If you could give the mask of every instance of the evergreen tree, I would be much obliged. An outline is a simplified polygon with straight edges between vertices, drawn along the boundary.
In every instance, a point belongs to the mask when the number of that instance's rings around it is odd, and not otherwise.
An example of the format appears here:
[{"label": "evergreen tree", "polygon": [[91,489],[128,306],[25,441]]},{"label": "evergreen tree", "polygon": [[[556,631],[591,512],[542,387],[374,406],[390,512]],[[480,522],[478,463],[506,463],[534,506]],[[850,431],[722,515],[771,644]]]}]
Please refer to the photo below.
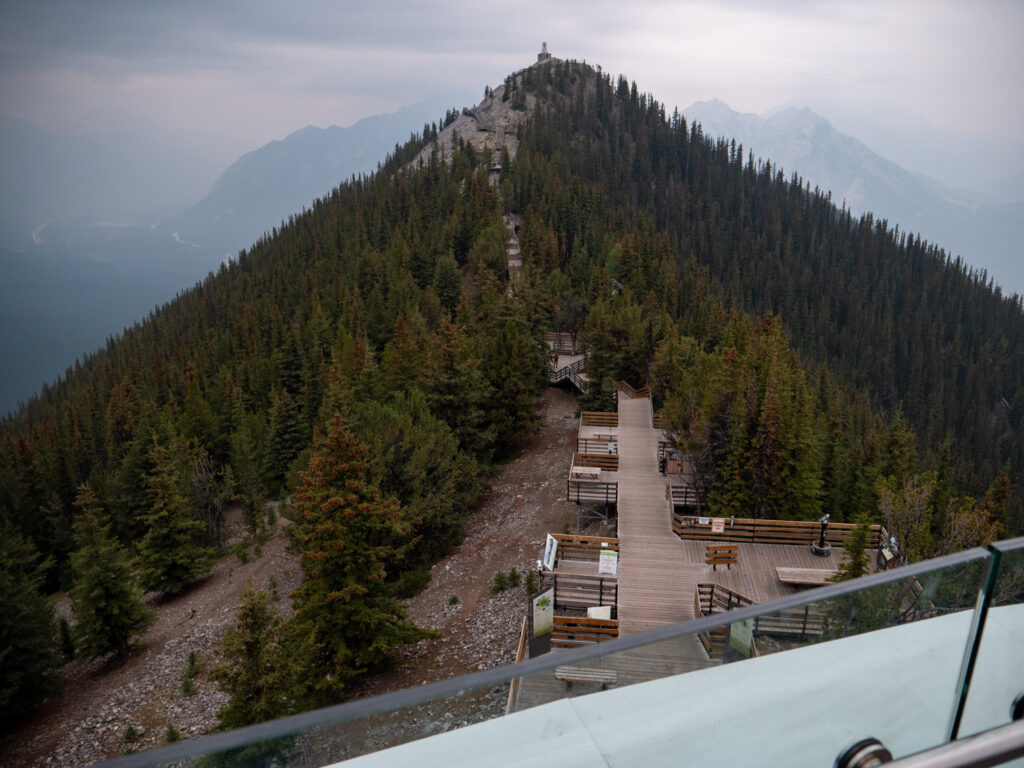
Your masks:
[{"label": "evergreen tree", "polygon": [[870,527],[870,518],[867,511],[862,511],[857,520],[853,535],[843,545],[846,557],[831,581],[843,581],[858,578],[867,573],[869,560],[868,549],[871,534]]},{"label": "evergreen tree", "polygon": [[113,651],[122,656],[129,650],[131,638],[145,631],[154,616],[143,602],[134,577],[129,553],[112,534],[106,516],[89,486],[81,485],[75,504],[79,511],[74,523],[75,551],[71,556],[74,582],[70,595],[77,620],[74,631],[78,649],[87,655],[97,657]]},{"label": "evergreen tree", "polygon": [[39,591],[51,562],[40,558],[37,550],[4,519],[0,519],[0,722],[7,724],[30,711],[60,688],[59,655],[57,650],[53,607]]},{"label": "evergreen tree", "polygon": [[294,654],[304,649],[301,665],[302,682],[312,702],[321,704],[339,699],[353,678],[383,662],[389,649],[426,636],[405,618],[405,608],[388,593],[387,582],[413,544],[409,537],[410,528],[394,499],[383,500],[376,488],[367,483],[367,449],[356,441],[338,418],[333,419],[326,433],[315,435],[312,453],[294,504],[296,517],[295,534],[304,581],[293,595],[295,611],[288,631]]},{"label": "evergreen tree", "polygon": [[283,620],[276,610],[268,593],[254,590],[250,584],[240,601],[234,626],[226,633],[221,643],[222,663],[212,671],[211,678],[219,682],[221,689],[232,697],[230,702],[218,712],[220,726],[225,729],[233,729],[277,718],[290,713],[293,709],[292,687],[294,669],[281,643]]},{"label": "evergreen tree", "polygon": [[166,446],[155,441],[150,453],[154,467],[147,478],[150,501],[149,510],[140,518],[147,531],[139,544],[140,582],[145,590],[157,590],[169,594],[178,594],[207,569],[211,552],[202,543],[206,527],[203,522],[195,519],[190,505],[187,485],[188,457],[186,449],[177,435],[171,432]]}]

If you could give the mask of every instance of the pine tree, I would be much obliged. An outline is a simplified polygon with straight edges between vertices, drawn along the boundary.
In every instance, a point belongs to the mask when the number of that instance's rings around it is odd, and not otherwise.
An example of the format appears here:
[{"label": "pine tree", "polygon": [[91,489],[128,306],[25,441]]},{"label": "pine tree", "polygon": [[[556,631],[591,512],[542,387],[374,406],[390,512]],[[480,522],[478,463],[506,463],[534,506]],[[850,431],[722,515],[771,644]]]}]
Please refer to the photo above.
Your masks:
[{"label": "pine tree", "polygon": [[288,631],[293,650],[306,649],[302,665],[304,687],[314,704],[338,700],[353,678],[384,661],[388,650],[426,635],[405,618],[405,608],[390,595],[386,582],[410,548],[409,527],[394,499],[383,500],[375,487],[367,483],[367,449],[352,437],[339,418],[334,418],[325,434],[316,433],[310,459],[294,504],[297,519],[295,535],[304,580],[293,596],[295,612]]},{"label": "pine tree", "polygon": [[79,511],[74,523],[76,551],[71,555],[74,582],[70,595],[77,619],[74,631],[78,649],[86,655],[96,657],[114,651],[119,655],[127,654],[132,637],[143,632],[152,620],[153,614],[143,602],[134,577],[129,553],[111,533],[108,520],[90,487],[83,484],[79,489],[75,504]]},{"label": "pine tree", "polygon": [[843,581],[858,578],[868,572],[868,548],[870,540],[870,518],[867,511],[862,511],[857,520],[853,535],[843,545],[846,557],[831,581]]},{"label": "pine tree", "polygon": [[211,552],[201,544],[206,528],[203,522],[194,519],[188,496],[187,477],[187,452],[177,435],[171,433],[167,446],[155,442],[149,454],[154,466],[147,478],[150,507],[140,518],[147,530],[139,546],[140,582],[144,589],[161,591],[168,594],[178,594],[207,569]]},{"label": "pine tree", "polygon": [[34,546],[17,532],[6,520],[0,519],[0,721],[6,724],[32,710],[45,699],[60,689],[59,665],[53,607],[39,591],[52,561],[41,560]]},{"label": "pine tree", "polygon": [[284,622],[273,605],[267,592],[254,590],[250,584],[240,601],[234,626],[226,633],[221,643],[222,663],[212,671],[211,677],[220,683],[221,689],[232,697],[230,702],[217,713],[222,728],[231,729],[262,722],[289,714],[293,710],[291,684],[294,671],[290,663],[290,658],[281,646],[281,633]]}]

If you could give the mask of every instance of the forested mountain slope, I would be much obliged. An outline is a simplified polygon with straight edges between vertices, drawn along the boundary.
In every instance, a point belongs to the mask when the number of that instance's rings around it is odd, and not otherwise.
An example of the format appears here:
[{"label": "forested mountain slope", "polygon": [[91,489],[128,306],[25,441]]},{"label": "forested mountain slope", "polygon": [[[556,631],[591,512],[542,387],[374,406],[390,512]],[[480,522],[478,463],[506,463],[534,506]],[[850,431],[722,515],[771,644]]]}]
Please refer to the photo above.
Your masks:
[{"label": "forested mountain slope", "polygon": [[[436,126],[402,148],[374,175],[346,182],[231,263],[121,335],[6,421],[0,427],[0,505],[4,546],[24,553],[26,538],[57,563],[46,576],[49,589],[69,585],[70,526],[87,483],[92,507],[105,510],[112,535],[136,550],[152,589],[169,589],[148,563],[169,548],[193,552],[196,563],[218,545],[224,499],[242,501],[256,529],[262,500],[295,492],[304,584],[296,613],[323,654],[303,665],[303,701],[321,703],[342,697],[344,681],[378,663],[389,646],[416,637],[390,601],[420,585],[430,562],[459,539],[460,525],[480,494],[480,477],[536,424],[535,395],[543,374],[542,332],[552,327],[579,333],[590,350],[593,387],[582,400],[589,407],[610,407],[615,379],[651,384],[680,443],[700,453],[703,495],[717,512],[809,518],[827,509],[839,519],[880,516],[879,498],[926,476],[931,513],[913,546],[915,557],[970,542],[946,535],[950,517],[970,513],[1015,532],[1021,528],[1020,495],[1009,502],[1001,474],[1015,479],[1024,464],[1024,319],[1019,301],[1009,301],[935,247],[903,236],[868,217],[859,220],[730,145],[710,140],[622,79],[616,82],[583,64],[553,60],[519,72],[486,96],[524,114],[514,159],[458,141],[419,164],[412,160],[438,137]],[[511,286],[504,268],[507,212],[522,217],[523,276]],[[316,523],[339,486],[361,511],[321,528]],[[338,624],[329,604],[339,594],[360,595],[359,622]],[[178,539],[157,541],[167,519],[177,520]],[[324,577],[344,582],[341,594],[317,585]],[[322,650],[334,641],[348,644],[336,657]]]}]

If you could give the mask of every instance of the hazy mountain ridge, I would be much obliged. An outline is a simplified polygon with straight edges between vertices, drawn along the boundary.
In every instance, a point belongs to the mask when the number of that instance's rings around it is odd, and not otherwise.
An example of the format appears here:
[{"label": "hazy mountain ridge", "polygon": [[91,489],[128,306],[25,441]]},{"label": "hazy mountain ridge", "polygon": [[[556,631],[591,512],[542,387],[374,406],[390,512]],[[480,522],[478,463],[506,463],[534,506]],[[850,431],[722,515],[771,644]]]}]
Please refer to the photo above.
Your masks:
[{"label": "hazy mountain ridge", "polygon": [[[18,195],[17,174],[7,175],[0,184],[0,265],[5,276],[0,296],[5,302],[0,317],[0,357],[4,362],[0,383],[0,414],[6,413],[121,330],[191,286],[225,259],[248,247],[263,234],[355,174],[372,171],[395,146],[457,104],[458,95],[448,93],[386,115],[368,117],[351,126],[322,128],[308,126],[243,155],[215,180],[207,195],[183,213],[154,227],[131,224],[96,226],[97,215],[109,215],[110,200],[95,209],[59,197],[41,198],[49,208]],[[17,167],[31,168],[35,158],[53,155],[52,135],[29,122],[0,116],[5,133],[4,158],[20,153]],[[31,230],[46,222],[43,211],[54,210],[53,220],[38,230],[39,242],[32,242]],[[154,171],[148,183],[155,186],[160,174]],[[17,140],[6,140],[9,125]],[[60,153],[49,162],[59,166]],[[12,233],[6,247],[3,232]]]},{"label": "hazy mountain ridge", "polygon": [[243,155],[220,175],[206,196],[166,225],[180,232],[181,237],[227,256],[249,246],[263,234],[312,203],[355,174],[373,170],[395,146],[408,140],[412,132],[422,130],[424,123],[437,122],[448,109],[461,107],[460,97],[469,100],[469,95],[444,94],[385,115],[367,117],[347,127],[332,126],[321,128],[310,125]]},{"label": "hazy mountain ridge", "polygon": [[796,172],[813,187],[830,190],[837,206],[845,203],[857,215],[871,211],[876,219],[884,219],[904,231],[917,233],[980,269],[984,268],[1009,293],[1024,293],[1024,274],[1019,243],[1024,239],[1024,205],[987,203],[984,195],[951,188],[930,177],[908,171],[880,155],[855,138],[839,132],[827,120],[808,108],[785,107],[762,116],[735,112],[722,101],[697,102],[684,111],[685,116],[700,123],[705,134],[733,138],[756,157],[769,159],[789,176]]}]

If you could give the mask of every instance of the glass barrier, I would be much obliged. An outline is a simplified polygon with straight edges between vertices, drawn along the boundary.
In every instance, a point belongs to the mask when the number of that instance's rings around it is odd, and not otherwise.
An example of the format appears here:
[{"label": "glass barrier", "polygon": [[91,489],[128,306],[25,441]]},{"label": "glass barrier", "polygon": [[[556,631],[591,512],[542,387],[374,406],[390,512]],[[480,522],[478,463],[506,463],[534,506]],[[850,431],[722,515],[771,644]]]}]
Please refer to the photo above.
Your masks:
[{"label": "glass barrier", "polygon": [[993,566],[989,599],[978,649],[968,683],[969,688],[957,736],[964,737],[1009,723],[1015,700],[1024,708],[1024,537],[992,544]]},{"label": "glass barrier", "polygon": [[719,614],[713,612],[703,618],[576,649],[554,651],[522,663],[186,742],[108,762],[109,766],[192,765],[196,766],[329,765],[354,758],[352,766],[418,765],[423,766],[531,764],[606,765],[831,765],[841,750],[863,737],[877,737],[898,757],[944,743],[961,697],[960,675],[973,650],[974,624],[994,555],[977,549]]}]

